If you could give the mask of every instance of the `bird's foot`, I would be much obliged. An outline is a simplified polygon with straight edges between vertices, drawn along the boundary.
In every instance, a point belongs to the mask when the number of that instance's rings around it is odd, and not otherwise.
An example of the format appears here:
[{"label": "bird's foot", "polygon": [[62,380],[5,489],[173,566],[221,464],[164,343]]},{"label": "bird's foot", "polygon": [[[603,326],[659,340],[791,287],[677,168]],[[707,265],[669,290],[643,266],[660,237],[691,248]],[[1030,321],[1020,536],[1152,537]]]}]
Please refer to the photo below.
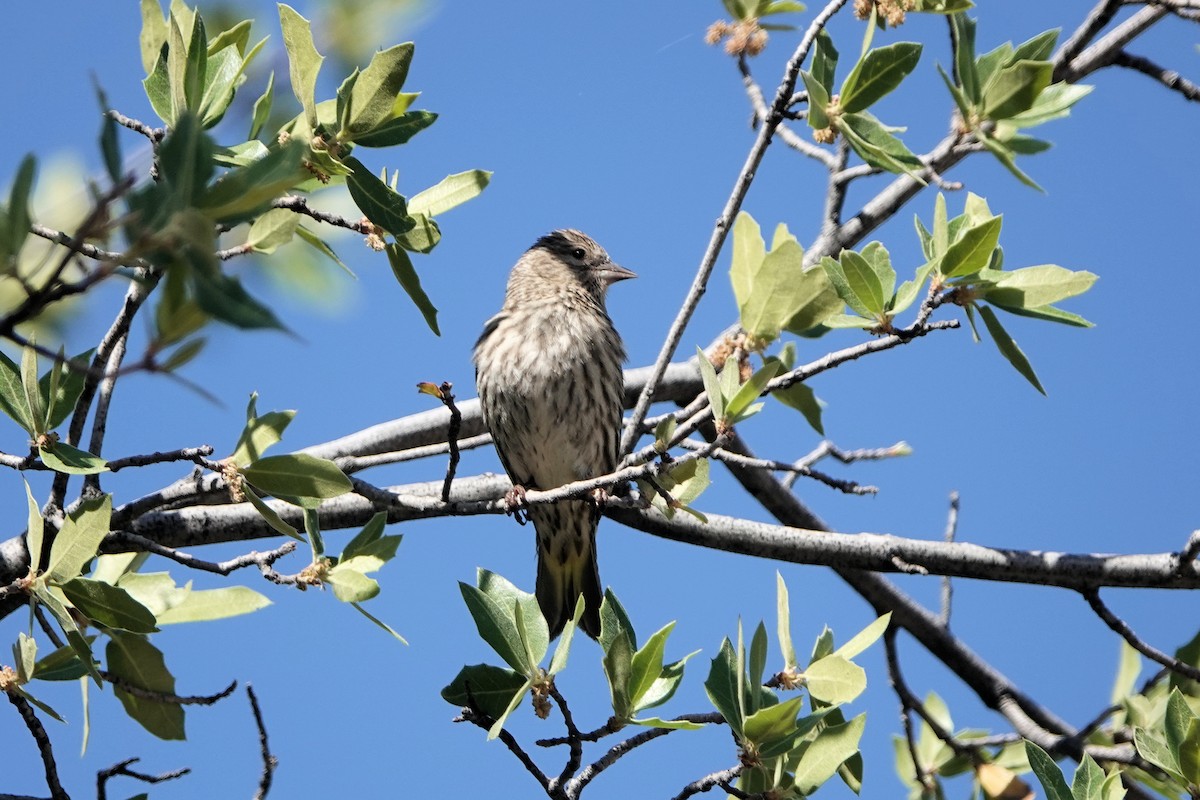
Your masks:
[{"label": "bird's foot", "polygon": [[526,494],[526,488],[518,484],[514,484],[505,494],[504,498],[505,512],[506,514],[514,517],[519,524],[525,525],[528,520]]},{"label": "bird's foot", "polygon": [[604,508],[611,496],[607,489],[603,487],[598,487],[589,493],[590,498],[597,508]]}]

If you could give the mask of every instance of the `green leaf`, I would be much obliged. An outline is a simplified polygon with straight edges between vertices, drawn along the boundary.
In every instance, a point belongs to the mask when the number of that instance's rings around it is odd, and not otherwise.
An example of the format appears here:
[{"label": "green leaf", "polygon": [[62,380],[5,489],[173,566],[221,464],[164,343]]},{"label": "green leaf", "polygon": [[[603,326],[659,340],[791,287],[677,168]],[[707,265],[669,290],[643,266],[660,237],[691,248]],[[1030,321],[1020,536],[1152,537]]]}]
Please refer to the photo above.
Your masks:
[{"label": "green leaf", "polygon": [[[867,259],[852,250],[845,250],[838,256],[846,283],[846,287],[859,304],[873,317],[879,317],[884,313],[887,301],[890,297],[891,291],[885,289],[880,277]],[[858,309],[855,303],[851,303],[848,297],[842,296],[852,308]]]},{"label": "green leaf", "polygon": [[978,225],[972,226],[965,231],[949,246],[938,264],[938,270],[944,277],[955,277],[967,275],[977,272],[987,266],[997,246],[1002,224],[1002,216],[996,216]]},{"label": "green leaf", "polygon": [[600,612],[601,626],[601,632],[598,641],[602,650],[607,651],[617,636],[626,636],[629,640],[631,653],[637,649],[637,640],[636,633],[627,613],[618,599],[611,589],[606,589],[602,599]]},{"label": "green leaf", "polygon": [[738,741],[744,740],[744,715],[739,687],[741,670],[737,656],[728,638],[722,642],[718,655],[714,657],[705,686],[706,693],[716,710],[722,714]]},{"label": "green leaf", "polygon": [[29,154],[23,158],[13,179],[8,206],[5,213],[0,208],[0,225],[4,225],[6,220],[7,231],[0,231],[0,262],[4,261],[5,256],[15,258],[29,235],[31,220],[29,210],[29,199],[32,191],[36,173],[36,162],[33,155]]},{"label": "green leaf", "polygon": [[418,193],[408,201],[408,210],[410,214],[424,214],[430,217],[435,217],[478,196],[490,182],[493,172],[481,170],[472,170],[448,176],[434,186]]},{"label": "green leaf", "polygon": [[36,663],[31,677],[36,680],[51,681],[59,681],[76,680],[87,675],[89,671],[87,666],[82,660],[71,645],[65,645],[44,657]]},{"label": "green leaf", "polygon": [[350,603],[351,606],[372,623],[380,628],[402,644],[407,645],[407,640],[388,624],[373,615],[357,603]]},{"label": "green leaf", "polygon": [[1004,120],[1030,109],[1041,92],[1049,86],[1053,71],[1053,63],[1046,61],[1021,60],[1003,68],[996,73],[983,90],[982,115],[992,120]]},{"label": "green leaf", "polygon": [[895,291],[896,274],[890,259],[890,255],[884,246],[878,242],[871,242],[862,249],[861,255],[876,275],[884,297],[890,300]]},{"label": "green leaf", "polygon": [[1052,758],[1040,747],[1026,739],[1024,745],[1030,766],[1041,784],[1045,793],[1047,800],[1075,800],[1070,788],[1067,784],[1061,771]]},{"label": "green leaf", "polygon": [[58,472],[66,474],[95,474],[108,471],[107,462],[103,459],[60,441],[38,448],[39,456],[46,466]]},{"label": "green leaf", "polygon": [[743,419],[749,415],[745,413],[750,407],[761,395],[772,378],[774,378],[780,367],[778,360],[764,362],[764,366],[754,372],[751,376],[738,390],[728,402],[726,410],[726,414],[731,421],[735,422]]},{"label": "green leaf", "polygon": [[910,42],[898,42],[871,51],[858,61],[842,85],[840,93],[840,104],[844,113],[853,113],[863,111],[896,88],[918,63],[922,49],[922,44]]},{"label": "green leaf", "polygon": [[60,584],[78,576],[86,564],[95,556],[102,541],[108,533],[112,509],[111,495],[105,494],[100,496],[84,499],[76,510],[69,514],[53,542],[46,577],[49,582]]},{"label": "green leaf", "polygon": [[989,332],[1001,353],[1010,364],[1042,394],[1046,394],[1027,357],[1005,330],[990,307],[986,306],[979,306],[978,310]]},{"label": "green leaf", "polygon": [[955,71],[964,96],[972,107],[980,103],[980,83],[975,64],[975,40],[976,22],[965,14],[955,14],[949,18],[953,34],[953,40],[956,44],[954,55]]},{"label": "green leaf", "polygon": [[550,676],[554,676],[566,668],[572,641],[580,620],[584,612],[585,603],[582,594],[577,599],[574,611],[570,619],[565,624],[551,659],[550,665],[547,671]]},{"label": "green leaf", "polygon": [[245,166],[230,170],[208,188],[198,206],[212,219],[218,222],[233,224],[251,219],[268,210],[272,202],[311,176],[304,164],[309,152],[304,144],[293,139],[269,149],[266,155]]},{"label": "green leaf", "polygon": [[891,618],[891,612],[887,612],[875,620],[835,651],[835,655],[850,660],[865,650],[881,637],[887,628]]},{"label": "green leaf", "polygon": [[258,253],[267,254],[273,253],[278,247],[292,241],[299,223],[299,215],[287,209],[271,209],[258,217],[251,226],[244,244]]},{"label": "green leaf", "polygon": [[255,101],[253,105],[251,123],[248,138],[252,140],[257,139],[270,116],[273,104],[274,84],[274,70],[269,75],[266,87],[263,92]]},{"label": "green leaf", "polygon": [[208,57],[202,94],[197,106],[204,128],[210,128],[220,122],[232,102],[238,81],[242,77],[243,59],[235,47],[227,47],[216,51]]},{"label": "green leaf", "polygon": [[642,695],[636,706],[638,711],[643,711],[666,703],[675,693],[682,680],[685,666],[688,659],[700,652],[698,649],[678,661],[665,665],[658,676],[647,691]]},{"label": "green leaf", "polygon": [[239,470],[250,483],[267,494],[321,500],[333,498],[347,493],[353,489],[350,481],[334,462],[304,453],[263,457]]},{"label": "green leaf", "polygon": [[617,718],[623,720],[628,719],[633,713],[632,700],[630,696],[630,685],[632,668],[633,646],[630,636],[622,634],[614,637],[605,649],[602,664],[609,686],[613,711]]},{"label": "green leaf", "polygon": [[157,631],[154,615],[143,605],[135,600],[123,589],[103,582],[77,577],[61,584],[62,591],[75,607],[89,619],[108,628],[115,628],[135,633],[151,633]]},{"label": "green leaf", "polygon": [[371,130],[354,136],[355,145],[367,147],[389,147],[405,144],[414,136],[434,123],[438,115],[428,111],[419,110],[405,112],[376,126]]},{"label": "green leaf", "polygon": [[834,654],[817,660],[808,666],[804,673],[809,693],[818,700],[835,705],[849,702],[857,697],[866,688],[866,677],[863,669],[840,655]]},{"label": "green leaf", "polygon": [[702,724],[696,723],[685,720],[667,720],[657,717],[649,718],[632,718],[626,721],[630,723],[646,727],[657,728],[672,730],[700,730],[706,727]]},{"label": "green leaf", "polygon": [[282,435],[296,414],[296,410],[274,411],[258,416],[256,408],[258,393],[251,394],[247,409],[247,422],[238,440],[234,453],[228,458],[238,466],[245,466],[259,459],[272,446],[281,440]]},{"label": "green leaf", "polygon": [[1022,183],[1038,191],[1045,191],[1016,165],[1014,152],[997,139],[982,133],[977,132],[976,139],[999,160],[1002,165]]},{"label": "green leaf", "polygon": [[[70,359],[69,364],[62,361],[57,361],[51,371],[39,380],[39,389],[47,408],[47,430],[53,430],[59,427],[74,410],[75,405],[83,390],[93,351],[89,350]],[[56,382],[53,378],[58,374],[62,374]]]},{"label": "green leaf", "polygon": [[1095,274],[1085,271],[1074,271],[1055,265],[1039,265],[1002,273],[994,278],[994,283],[980,290],[980,295],[990,302],[1008,308],[1034,308],[1051,305],[1060,301],[1086,292],[1098,278]]},{"label": "green leaf", "polygon": [[33,347],[28,345],[23,348],[23,354],[21,366],[21,378],[26,400],[30,413],[35,435],[40,435],[46,431],[45,424],[46,417],[45,408],[39,388],[37,354]]},{"label": "green leaf", "polygon": [[814,42],[814,52],[812,64],[812,75],[820,85],[826,89],[828,94],[833,92],[836,69],[839,54],[831,38],[823,28],[818,34]]},{"label": "green leaf", "polygon": [[317,51],[314,45],[309,21],[285,4],[278,5],[284,44],[288,54],[290,78],[293,92],[303,108],[310,129],[315,130],[318,124],[315,96],[315,91],[317,76],[324,59]]},{"label": "green leaf", "polygon": [[372,173],[354,157],[347,157],[343,162],[354,171],[347,178],[347,185],[353,200],[366,217],[372,222],[394,236],[411,230],[416,223],[408,214],[405,199]]},{"label": "green leaf", "polygon": [[499,719],[521,690],[527,685],[525,677],[514,671],[486,664],[478,664],[463,667],[451,683],[441,690],[441,697],[456,707],[469,707],[480,711],[493,719]]},{"label": "green leaf", "polygon": [[167,38],[167,29],[166,20],[162,12],[159,0],[141,0],[141,5],[142,26],[139,39],[144,72],[150,73],[158,61],[160,49]]},{"label": "green leaf", "polygon": [[822,83],[813,75],[805,70],[801,70],[800,75],[808,94],[808,111],[807,118],[809,126],[815,130],[822,130],[830,127],[831,123],[828,113],[828,107],[830,103],[830,93]]},{"label": "green leaf", "polygon": [[325,578],[325,582],[332,586],[335,596],[340,602],[363,602],[372,598],[379,594],[380,588],[379,583],[356,568],[354,562],[341,563],[330,569]]},{"label": "green leaf", "polygon": [[1029,109],[1008,118],[1009,123],[1019,128],[1033,127],[1053,120],[1068,116],[1072,106],[1092,91],[1095,87],[1086,85],[1056,83],[1047,87],[1042,91]]},{"label": "green leaf", "polygon": [[412,213],[412,219],[416,222],[413,229],[396,237],[396,243],[406,250],[413,252],[428,253],[432,251],[440,241],[441,237],[440,228],[436,222],[423,214]]},{"label": "green leaf", "polygon": [[746,717],[744,725],[744,741],[762,747],[768,747],[772,744],[788,737],[796,730],[796,718],[803,701],[803,697],[795,697],[785,702],[763,708]]},{"label": "green leaf", "polygon": [[375,53],[366,69],[362,71],[353,85],[342,119],[342,126],[349,139],[355,140],[360,133],[367,133],[391,117],[397,96],[400,92],[406,79],[415,48],[412,43],[403,43]]},{"label": "green leaf", "polygon": [[628,692],[631,708],[635,711],[641,708],[641,700],[650,690],[663,671],[663,659],[666,641],[676,622],[671,622],[651,636],[641,648],[632,655],[629,671]]},{"label": "green leaf", "polygon": [[707,396],[712,407],[714,419],[725,419],[725,400],[719,380],[714,367],[702,349],[697,346],[698,365]]},{"label": "green leaf", "polygon": [[790,606],[788,589],[781,575],[777,570],[776,574],[777,582],[777,637],[779,641],[781,653],[784,661],[785,668],[792,668],[798,665],[790,629]]},{"label": "green leaf", "polygon": [[804,751],[794,771],[795,787],[802,796],[808,796],[832,777],[839,767],[856,753],[865,727],[865,714],[861,714],[846,722],[824,728]]},{"label": "green leaf", "polygon": [[527,663],[523,644],[510,609],[503,607],[495,600],[476,587],[460,582],[460,590],[482,639],[490,645],[505,662],[525,675],[531,674],[538,666]]},{"label": "green leaf", "polygon": [[[145,636],[113,631],[106,652],[108,670],[129,683],[142,689],[167,694],[175,694],[175,680],[167,668],[162,654]],[[114,692],[124,707],[127,714],[154,735],[166,740],[185,740],[184,710],[178,703],[158,701],[134,695],[114,686]]]},{"label": "green leaf", "polygon": [[387,244],[386,249],[389,263],[397,280],[420,311],[427,324],[436,335],[440,336],[440,330],[437,321],[437,310],[424,290],[410,258],[403,248],[396,244]]},{"label": "green leaf", "polygon": [[169,608],[157,615],[158,624],[165,625],[190,622],[209,621],[248,614],[271,605],[271,601],[263,595],[247,587],[239,586],[233,586],[207,590],[191,590],[182,602]]},{"label": "green leaf", "polygon": [[925,165],[892,132],[900,129],[887,127],[867,111],[843,115],[839,122],[839,129],[856,153],[869,164],[891,172],[908,174],[921,183],[926,183],[917,173]]},{"label": "green leaf", "polygon": [[22,381],[20,368],[4,353],[0,351],[0,409],[16,422],[31,436],[36,436],[35,427],[28,400]]},{"label": "green leaf", "polygon": [[36,572],[40,564],[44,541],[45,524],[40,508],[34,497],[27,481],[22,478],[26,493],[28,509],[26,536],[26,545],[29,555],[31,572]]},{"label": "green leaf", "polygon": [[479,569],[477,577],[478,588],[501,608],[512,609],[514,621],[524,649],[529,667],[528,675],[533,676],[536,672],[539,664],[547,652],[549,643],[549,630],[536,599],[532,593],[522,591],[506,579],[487,570]]},{"label": "green leaf", "polygon": [[334,262],[351,277],[356,277],[347,265],[340,259],[332,248],[328,244],[314,233],[302,225],[298,227],[296,232],[300,239]]},{"label": "green leaf", "polygon": [[306,541],[293,526],[289,524],[255,492],[249,486],[243,485],[242,491],[246,498],[274,531],[301,541]]},{"label": "green leaf", "polygon": [[257,300],[248,293],[237,278],[215,272],[210,274],[194,274],[194,293],[198,307],[213,318],[237,328],[246,330],[261,329],[287,330],[271,309]]}]

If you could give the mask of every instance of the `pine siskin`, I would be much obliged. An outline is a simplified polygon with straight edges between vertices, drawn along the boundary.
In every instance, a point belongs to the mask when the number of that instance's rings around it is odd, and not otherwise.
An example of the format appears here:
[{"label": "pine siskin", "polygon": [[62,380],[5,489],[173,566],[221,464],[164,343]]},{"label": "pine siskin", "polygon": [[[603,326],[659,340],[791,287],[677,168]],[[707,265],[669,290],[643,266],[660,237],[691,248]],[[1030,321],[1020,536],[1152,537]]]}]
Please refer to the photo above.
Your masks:
[{"label": "pine siskin", "polygon": [[[514,489],[507,498],[512,507],[525,489],[549,490],[570,482],[605,474],[615,469],[622,409],[624,347],[604,307],[607,288],[614,282],[634,277],[634,273],[612,262],[603,248],[579,230],[559,230],[542,237],[518,260],[511,273],[502,310],[488,321],[474,351],[477,386],[484,418]],[[595,534],[599,519],[598,506],[587,499],[532,506],[527,510],[536,530],[538,557],[536,596],[554,638],[561,632],[582,593],[586,603],[581,628],[595,639],[599,635],[602,592],[596,560]]]}]

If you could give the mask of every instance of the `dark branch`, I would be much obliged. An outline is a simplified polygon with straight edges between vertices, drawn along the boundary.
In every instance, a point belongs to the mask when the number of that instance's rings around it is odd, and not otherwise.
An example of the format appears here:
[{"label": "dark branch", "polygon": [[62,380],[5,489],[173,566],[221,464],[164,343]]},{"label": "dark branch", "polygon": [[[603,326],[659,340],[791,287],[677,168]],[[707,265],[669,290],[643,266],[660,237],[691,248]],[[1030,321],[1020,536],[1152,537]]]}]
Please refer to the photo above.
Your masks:
[{"label": "dark branch", "polygon": [[262,768],[258,787],[254,796],[254,800],[264,800],[269,792],[272,782],[274,772],[278,765],[278,760],[270,751],[264,720],[256,694],[251,685],[247,684],[246,688],[259,738]]},{"label": "dark branch", "polygon": [[19,692],[10,690],[4,693],[21,716],[36,744],[43,764],[46,781],[51,794],[51,800],[70,800],[59,779],[56,762],[49,737],[28,700]]},{"label": "dark branch", "polygon": [[130,758],[98,772],[97,777],[97,800],[107,800],[107,780],[119,775],[132,778],[148,784],[156,784],[176,779],[185,776],[191,772],[190,768],[184,768],[155,775],[144,773],[129,769],[130,765],[138,762],[140,758]]}]

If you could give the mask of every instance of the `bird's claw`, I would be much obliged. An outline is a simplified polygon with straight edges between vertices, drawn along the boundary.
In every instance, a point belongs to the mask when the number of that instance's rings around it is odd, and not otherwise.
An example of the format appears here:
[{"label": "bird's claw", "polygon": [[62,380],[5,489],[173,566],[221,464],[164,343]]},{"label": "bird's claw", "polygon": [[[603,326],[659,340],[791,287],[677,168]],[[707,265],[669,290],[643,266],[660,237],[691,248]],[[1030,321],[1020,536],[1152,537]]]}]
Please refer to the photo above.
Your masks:
[{"label": "bird's claw", "polygon": [[504,495],[505,514],[513,516],[520,525],[525,525],[528,520],[526,494],[526,489],[518,484],[514,484]]},{"label": "bird's claw", "polygon": [[590,492],[589,495],[596,507],[602,509],[607,503],[611,496],[607,489],[603,487],[597,487]]}]

